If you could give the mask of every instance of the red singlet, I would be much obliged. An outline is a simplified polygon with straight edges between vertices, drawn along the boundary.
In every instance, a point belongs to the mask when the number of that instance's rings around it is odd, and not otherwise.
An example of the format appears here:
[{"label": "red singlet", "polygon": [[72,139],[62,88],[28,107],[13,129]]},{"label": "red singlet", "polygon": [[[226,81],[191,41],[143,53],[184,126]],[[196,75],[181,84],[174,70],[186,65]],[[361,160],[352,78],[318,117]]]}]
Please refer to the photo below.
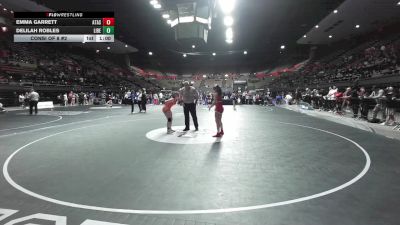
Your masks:
[{"label": "red singlet", "polygon": [[222,97],[220,96],[216,96],[215,107],[215,111],[221,113],[223,113],[224,109],[223,106]]},{"label": "red singlet", "polygon": [[172,106],[176,104],[177,101],[175,99],[171,99],[166,101],[162,110],[164,112],[171,111]]}]

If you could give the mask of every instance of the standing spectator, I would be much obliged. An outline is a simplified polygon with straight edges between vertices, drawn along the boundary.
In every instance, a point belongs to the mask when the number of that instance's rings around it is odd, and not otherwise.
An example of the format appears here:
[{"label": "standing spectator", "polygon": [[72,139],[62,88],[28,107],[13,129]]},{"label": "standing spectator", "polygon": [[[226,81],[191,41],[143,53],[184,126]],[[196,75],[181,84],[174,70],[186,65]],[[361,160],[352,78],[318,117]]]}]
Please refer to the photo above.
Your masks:
[{"label": "standing spectator", "polygon": [[338,89],[334,86],[331,88],[330,86],[329,91],[326,97],[327,97],[329,112],[333,112],[333,111],[335,107],[336,98],[336,94],[338,91]]},{"label": "standing spectator", "polygon": [[250,99],[251,97],[249,93],[246,93],[245,97],[246,101],[246,104],[250,104]]},{"label": "standing spectator", "polygon": [[89,104],[92,105],[93,105],[95,97],[95,95],[92,91],[89,95]]},{"label": "standing spectator", "polygon": [[303,96],[303,98],[304,102],[305,102],[311,105],[311,101],[312,97],[311,98],[312,92],[309,88],[306,88],[305,92]]},{"label": "standing spectator", "polygon": [[352,106],[353,114],[353,118],[357,118],[358,117],[358,113],[360,104],[360,97],[359,95],[360,91],[357,86],[354,86],[351,91],[351,96],[350,101]]},{"label": "standing spectator", "polygon": [[342,113],[343,97],[343,92],[339,91],[341,90],[336,90],[338,91],[335,94],[335,100],[336,98],[335,105],[335,112],[340,115],[344,114]]},{"label": "standing spectator", "polygon": [[379,122],[379,120],[377,118],[379,112],[382,111],[382,119],[385,120],[386,118],[386,112],[384,104],[385,93],[383,89],[377,89],[378,91],[375,90],[371,95],[373,99],[375,99],[377,104],[375,106],[373,110],[373,117],[371,121],[372,122]]},{"label": "standing spectator", "polygon": [[29,101],[28,97],[29,93],[27,91],[24,96],[25,97],[24,104],[25,102],[24,106],[28,106],[29,105]]},{"label": "standing spectator", "polygon": [[301,101],[302,97],[301,91],[300,91],[298,87],[295,92],[295,104],[299,105]]},{"label": "standing spectator", "polygon": [[392,87],[388,87],[387,90],[386,98],[387,112],[387,116],[386,121],[382,124],[385,125],[390,126],[394,126],[396,123],[395,118],[395,114],[396,102],[395,104],[396,95],[394,92],[394,88]]},{"label": "standing spectator", "polygon": [[360,97],[361,102],[360,107],[361,105],[361,116],[360,118],[364,120],[367,120],[369,108],[368,107],[368,103],[366,99],[368,98],[366,91],[364,87],[361,87],[358,93],[359,99]]},{"label": "standing spectator", "polygon": [[183,101],[184,108],[185,122],[185,129],[182,131],[186,131],[190,130],[190,126],[189,113],[189,111],[191,115],[195,126],[195,130],[198,131],[198,124],[196,112],[196,107],[198,99],[198,94],[194,87],[190,86],[189,82],[185,81],[187,82],[184,82],[184,87],[180,89],[180,95],[181,101]]},{"label": "standing spectator", "polygon": [[153,101],[154,105],[158,105],[159,103],[158,94],[156,93],[154,93],[153,97]]},{"label": "standing spectator", "polygon": [[33,90],[35,89],[31,89],[30,94],[28,95],[30,111],[29,111],[31,116],[33,113],[33,108],[35,108],[35,114],[39,113],[38,112],[37,104],[38,104],[39,99],[39,95],[38,93]]},{"label": "standing spectator", "polygon": [[64,106],[67,106],[68,104],[68,97],[67,93],[64,93],[63,98]]},{"label": "standing spectator", "polygon": [[79,105],[84,105],[84,96],[85,94],[81,91],[78,95],[79,99],[78,103],[79,101]]},{"label": "standing spectator", "polygon": [[70,104],[70,106],[73,106],[75,101],[75,97],[73,96],[75,96],[73,92],[71,90],[70,93],[68,95],[68,100]]},{"label": "standing spectator", "polygon": [[343,111],[344,114],[349,106],[352,94],[352,89],[349,87],[348,87],[343,94],[342,99],[342,107],[341,107]]},{"label": "standing spectator", "polygon": [[164,104],[164,97],[162,92],[160,92],[159,95],[159,100],[161,104]]},{"label": "standing spectator", "polygon": [[145,113],[146,111],[147,97],[146,92],[145,90],[142,91],[141,102],[141,111],[143,110]]},{"label": "standing spectator", "polygon": [[88,105],[88,97],[87,93],[84,93],[84,105]]},{"label": "standing spectator", "polygon": [[235,92],[234,91],[231,95],[231,98],[233,106],[234,111],[236,111],[236,106],[237,96]]},{"label": "standing spectator", "polygon": [[19,100],[18,98],[21,108],[24,108],[25,104],[25,97],[22,93],[19,95]]},{"label": "standing spectator", "polygon": [[75,93],[75,100],[74,104],[77,105],[79,104],[79,97],[78,93]]},{"label": "standing spectator", "polygon": [[[137,102],[137,96],[135,91],[133,89],[130,93],[130,97],[129,98],[131,101],[131,114],[134,113],[134,106]],[[139,107],[140,109],[140,106]]]},{"label": "standing spectator", "polygon": [[139,112],[143,111],[142,110],[142,90],[139,90],[137,93],[137,100],[139,108]]},{"label": "standing spectator", "polygon": [[[153,94],[150,92],[148,96],[149,105],[150,104],[154,104],[153,99]],[[146,101],[147,101],[147,100],[146,99]]]}]

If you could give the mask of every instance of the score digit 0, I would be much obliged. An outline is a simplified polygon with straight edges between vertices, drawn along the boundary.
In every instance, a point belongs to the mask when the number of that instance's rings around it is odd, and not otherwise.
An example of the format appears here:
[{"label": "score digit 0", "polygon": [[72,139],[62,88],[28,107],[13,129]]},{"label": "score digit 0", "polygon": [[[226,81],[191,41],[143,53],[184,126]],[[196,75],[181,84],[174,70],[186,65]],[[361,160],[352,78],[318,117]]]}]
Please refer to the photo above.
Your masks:
[{"label": "score digit 0", "polygon": [[114,26],[115,21],[114,18],[103,18],[103,26]]}]

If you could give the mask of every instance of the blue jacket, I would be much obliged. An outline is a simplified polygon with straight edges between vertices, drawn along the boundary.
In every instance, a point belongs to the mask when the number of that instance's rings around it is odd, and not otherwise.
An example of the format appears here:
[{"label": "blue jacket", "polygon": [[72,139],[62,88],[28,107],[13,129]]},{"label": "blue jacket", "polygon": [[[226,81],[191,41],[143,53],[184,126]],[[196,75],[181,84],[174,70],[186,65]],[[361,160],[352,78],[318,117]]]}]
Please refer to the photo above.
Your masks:
[{"label": "blue jacket", "polygon": [[131,92],[130,98],[132,102],[137,101],[137,97],[136,92]]}]

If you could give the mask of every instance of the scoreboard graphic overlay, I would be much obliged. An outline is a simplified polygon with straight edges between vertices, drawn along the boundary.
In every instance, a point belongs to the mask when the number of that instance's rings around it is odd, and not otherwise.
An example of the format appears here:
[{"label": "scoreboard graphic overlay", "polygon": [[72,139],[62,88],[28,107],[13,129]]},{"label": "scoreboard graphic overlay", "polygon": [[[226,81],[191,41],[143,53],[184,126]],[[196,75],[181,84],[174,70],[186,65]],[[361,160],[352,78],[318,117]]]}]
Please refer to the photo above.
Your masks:
[{"label": "scoreboard graphic overlay", "polygon": [[114,33],[115,21],[113,12],[14,12],[14,42],[83,42],[114,42]]}]

